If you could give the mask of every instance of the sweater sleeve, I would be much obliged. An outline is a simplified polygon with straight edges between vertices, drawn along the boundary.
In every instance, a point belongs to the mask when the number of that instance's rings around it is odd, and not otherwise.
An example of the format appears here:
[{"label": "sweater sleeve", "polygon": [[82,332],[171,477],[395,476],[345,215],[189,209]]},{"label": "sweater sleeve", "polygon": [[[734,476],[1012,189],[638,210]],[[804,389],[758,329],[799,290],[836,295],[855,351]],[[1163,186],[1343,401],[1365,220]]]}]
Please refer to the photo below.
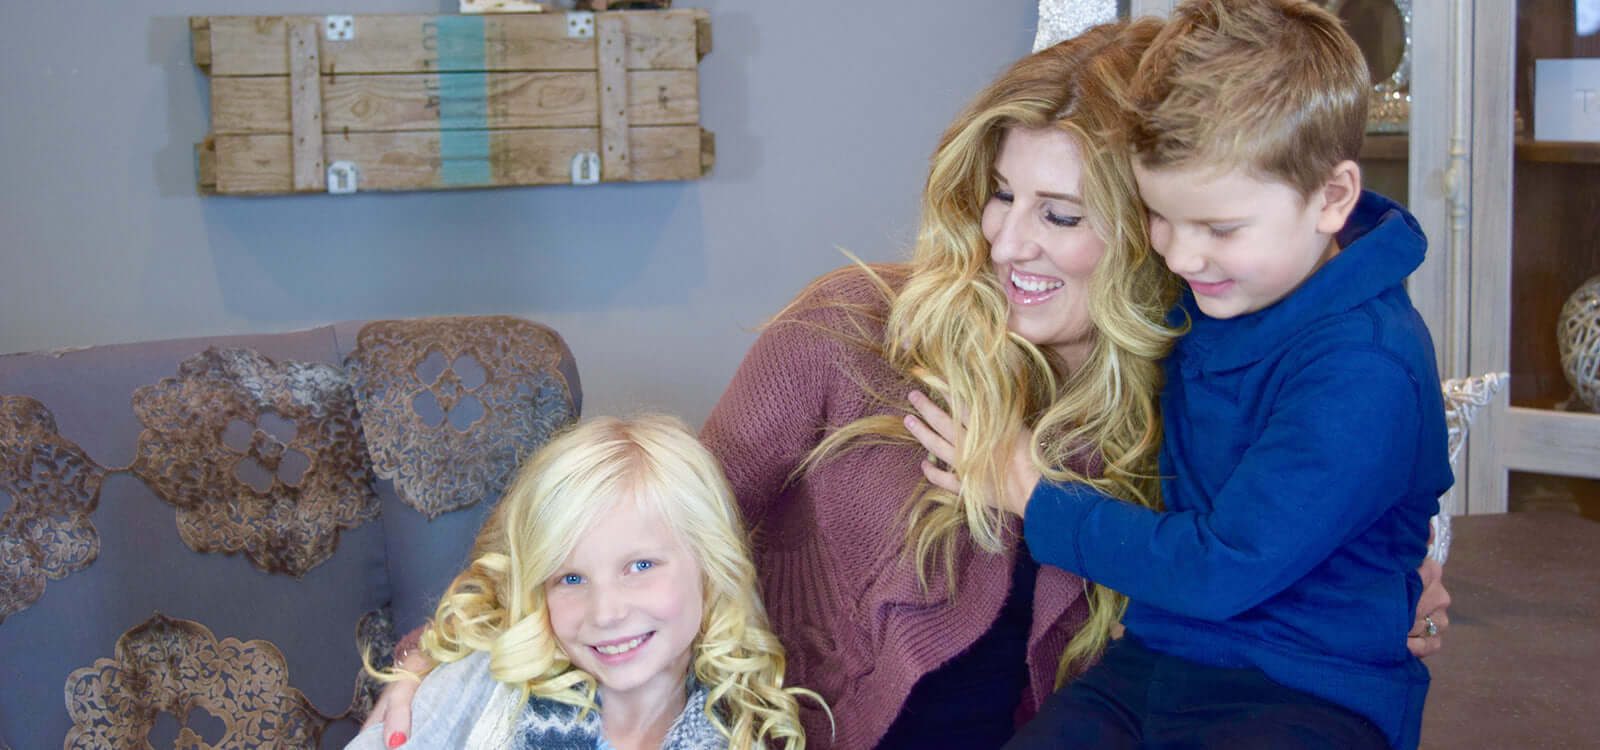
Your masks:
[{"label": "sweater sleeve", "polygon": [[809,320],[789,316],[773,323],[759,335],[700,431],[700,438],[723,465],[748,528],[759,529],[774,501],[779,497],[792,474],[823,436],[829,384],[835,380],[838,364],[829,354],[828,334]]},{"label": "sweater sleeve", "polygon": [[1108,586],[1136,600],[1201,620],[1223,620],[1248,610],[1302,578],[1340,546],[1370,526],[1406,492],[1417,445],[1420,417],[1416,387],[1402,365],[1379,352],[1345,354],[1310,363],[1293,376],[1275,402],[1264,429],[1208,503],[1168,502],[1179,510],[1161,513],[1115,500],[1085,486],[1039,483],[1029,500],[1024,522],[1026,539],[1036,558]]}]

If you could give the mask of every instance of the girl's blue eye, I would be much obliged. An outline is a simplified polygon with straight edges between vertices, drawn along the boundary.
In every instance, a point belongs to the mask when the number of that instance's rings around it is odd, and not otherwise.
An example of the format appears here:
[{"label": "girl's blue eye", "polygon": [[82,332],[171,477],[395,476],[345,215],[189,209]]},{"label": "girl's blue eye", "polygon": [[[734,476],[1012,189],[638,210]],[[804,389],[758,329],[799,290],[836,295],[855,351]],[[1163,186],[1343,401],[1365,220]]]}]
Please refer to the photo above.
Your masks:
[{"label": "girl's blue eye", "polygon": [[1045,220],[1050,224],[1061,227],[1074,227],[1078,226],[1083,217],[1073,216],[1061,216],[1049,211],[1045,211]]},{"label": "girl's blue eye", "polygon": [[558,579],[558,583],[565,585],[576,585],[582,583],[582,577],[576,574],[569,574],[561,575]]},{"label": "girl's blue eye", "polygon": [[652,561],[646,560],[637,560],[630,564],[630,569],[637,573],[654,567],[656,564]]}]

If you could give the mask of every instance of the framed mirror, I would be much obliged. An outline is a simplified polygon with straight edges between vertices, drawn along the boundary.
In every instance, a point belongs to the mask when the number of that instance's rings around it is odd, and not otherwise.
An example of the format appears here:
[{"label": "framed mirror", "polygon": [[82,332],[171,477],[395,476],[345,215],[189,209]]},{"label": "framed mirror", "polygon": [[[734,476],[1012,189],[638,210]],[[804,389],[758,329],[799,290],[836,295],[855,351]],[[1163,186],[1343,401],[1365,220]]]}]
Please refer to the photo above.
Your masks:
[{"label": "framed mirror", "polygon": [[1407,133],[1410,116],[1410,77],[1412,38],[1411,17],[1412,0],[1324,0],[1323,5],[1341,19],[1363,53],[1374,83],[1369,109],[1368,133]]}]

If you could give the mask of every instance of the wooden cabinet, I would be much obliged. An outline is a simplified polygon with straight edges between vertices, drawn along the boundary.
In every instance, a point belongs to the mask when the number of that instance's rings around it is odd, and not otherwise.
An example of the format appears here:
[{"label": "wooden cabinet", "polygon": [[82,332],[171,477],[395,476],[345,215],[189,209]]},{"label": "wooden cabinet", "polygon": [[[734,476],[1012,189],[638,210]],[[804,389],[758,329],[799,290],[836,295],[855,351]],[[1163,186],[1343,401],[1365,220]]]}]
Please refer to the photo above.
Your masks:
[{"label": "wooden cabinet", "polygon": [[1572,0],[1450,0],[1415,4],[1409,199],[1436,248],[1412,282],[1412,292],[1435,334],[1445,375],[1510,372],[1509,394],[1482,411],[1471,435],[1453,509],[1458,513],[1498,512],[1551,504],[1600,518],[1600,417],[1573,400],[1557,354],[1556,323],[1563,301],[1587,278],[1600,274],[1600,143],[1552,143],[1533,140],[1533,66],[1536,59],[1600,56],[1600,35],[1578,36]]}]

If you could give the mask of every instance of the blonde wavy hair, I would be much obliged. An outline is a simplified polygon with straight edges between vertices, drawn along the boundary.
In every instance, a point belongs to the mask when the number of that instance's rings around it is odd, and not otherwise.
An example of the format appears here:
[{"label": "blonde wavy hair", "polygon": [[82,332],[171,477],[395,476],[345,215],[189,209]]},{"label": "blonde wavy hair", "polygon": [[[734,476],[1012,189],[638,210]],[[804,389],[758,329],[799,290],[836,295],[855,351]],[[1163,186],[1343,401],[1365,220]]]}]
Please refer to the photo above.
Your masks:
[{"label": "blonde wavy hair", "polygon": [[597,678],[575,667],[551,630],[543,584],[552,577],[594,521],[626,497],[660,516],[694,554],[701,569],[704,614],[691,661],[694,674],[709,692],[705,711],[735,750],[771,746],[802,750],[806,745],[796,697],[803,695],[822,703],[812,691],[783,686],[785,652],[768,625],[732,492],[718,464],[681,421],[668,416],[646,415],[628,419],[596,418],[556,437],[525,465],[476,538],[469,567],[451,582],[422,638],[422,648],[438,662],[454,662],[479,651],[490,654],[490,672],[497,681],[520,686],[525,693],[596,711]]},{"label": "blonde wavy hair", "polygon": [[[947,130],[935,152],[923,196],[921,226],[911,261],[897,290],[880,270],[863,266],[890,303],[883,335],[871,341],[863,325],[842,335],[886,358],[897,371],[914,376],[964,414],[967,426],[954,470],[963,482],[959,495],[922,483],[907,500],[907,546],[926,587],[930,570],[941,563],[953,590],[956,548],[963,533],[991,554],[1004,548],[1007,523],[994,505],[1006,473],[1006,450],[1019,430],[1030,430],[1033,462],[1049,481],[1086,483],[1128,502],[1160,508],[1156,458],[1162,432],[1156,397],[1163,379],[1159,363],[1179,333],[1163,322],[1176,297],[1176,283],[1149,246],[1145,214],[1122,139],[1127,109],[1126,83],[1161,24],[1149,19],[1098,27],[1020,60],[978,95]],[[1010,304],[993,270],[981,224],[982,210],[997,186],[993,169],[1004,133],[1011,128],[1060,130],[1074,137],[1084,160],[1081,191],[1091,225],[1107,246],[1089,282],[1087,306],[1095,333],[1087,360],[1073,372],[1052,350],[1034,345],[1006,329]],[[1058,685],[1099,657],[1121,615],[1126,600],[1111,589],[1089,585],[1090,620],[1069,642],[1057,673]],[[801,467],[807,471],[851,444],[914,441],[896,414],[862,418],[828,434]],[[901,394],[878,397],[902,414],[909,410]],[[815,281],[814,288],[829,285],[831,276]],[[1081,472],[1074,466],[1093,466],[1099,471]]]}]

